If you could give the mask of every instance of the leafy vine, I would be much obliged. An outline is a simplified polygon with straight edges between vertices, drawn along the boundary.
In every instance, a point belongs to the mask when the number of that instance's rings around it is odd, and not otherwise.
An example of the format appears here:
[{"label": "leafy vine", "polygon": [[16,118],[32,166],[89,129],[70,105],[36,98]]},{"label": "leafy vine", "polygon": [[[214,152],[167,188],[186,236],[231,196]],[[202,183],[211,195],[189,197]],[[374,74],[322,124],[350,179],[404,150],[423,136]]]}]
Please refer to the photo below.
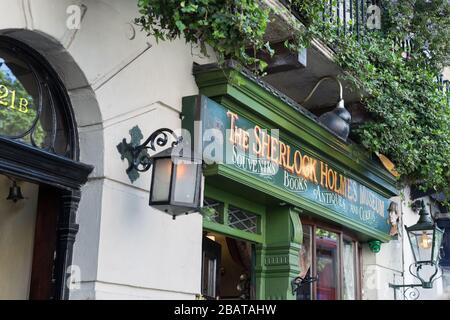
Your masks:
[{"label": "leafy vine", "polygon": [[[346,72],[345,78],[357,88],[362,88],[370,94],[362,100],[371,118],[362,125],[354,129],[354,137],[370,151],[387,155],[394,162],[403,182],[419,184],[423,189],[444,192],[450,196],[450,108],[436,78],[444,66],[449,64],[450,12],[450,2],[442,0],[383,1],[382,22],[382,31],[367,32],[362,38],[353,33],[336,32],[343,26],[333,22],[328,15],[334,12],[325,8],[329,1],[317,0],[290,0],[291,4],[303,19],[303,27],[293,26],[294,36],[285,43],[287,47],[293,50],[310,45],[311,39],[321,39],[336,52],[336,61]],[[158,40],[171,40],[183,37],[187,42],[199,45],[202,53],[206,54],[208,45],[217,53],[219,62],[232,58],[248,66],[257,66],[257,72],[262,73],[268,63],[256,57],[256,52],[264,50],[272,54],[273,50],[264,37],[272,12],[256,0],[137,0],[141,15],[135,22]],[[407,52],[397,43],[407,38],[412,44]]]}]

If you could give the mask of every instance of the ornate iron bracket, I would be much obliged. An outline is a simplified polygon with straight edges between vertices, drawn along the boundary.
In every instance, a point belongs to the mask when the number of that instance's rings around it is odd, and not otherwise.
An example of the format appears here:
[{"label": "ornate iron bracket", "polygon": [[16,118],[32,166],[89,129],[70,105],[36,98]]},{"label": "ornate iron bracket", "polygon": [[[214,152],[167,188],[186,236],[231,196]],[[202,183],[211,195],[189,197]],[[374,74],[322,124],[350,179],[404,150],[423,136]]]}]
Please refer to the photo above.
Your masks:
[{"label": "ornate iron bracket", "polygon": [[296,293],[303,285],[312,283],[316,281],[318,281],[318,276],[314,277],[312,277],[308,275],[307,274],[304,278],[300,277],[300,276],[295,278],[291,281],[292,293],[292,295],[295,295]]},{"label": "ornate iron bracket", "polygon": [[[410,300],[417,300],[421,294],[417,288],[429,289],[433,289],[433,284],[435,280],[440,279],[435,277],[439,270],[438,266],[436,264],[429,262],[417,262],[410,265],[409,270],[410,274],[412,275],[420,281],[420,284],[408,284],[400,285],[389,283],[389,287],[394,289],[394,298],[396,301],[396,290],[399,289],[404,288],[403,295],[405,299]],[[420,270],[422,269],[424,265],[430,265],[435,268],[434,272],[431,276],[429,281],[424,280],[419,274]],[[415,267],[415,271],[413,270]]]},{"label": "ornate iron bracket", "polygon": [[124,137],[122,141],[116,148],[121,155],[121,160],[128,160],[128,167],[126,171],[129,178],[132,183],[139,178],[139,172],[144,172],[149,170],[153,163],[152,158],[147,151],[150,150],[154,153],[157,151],[157,147],[162,148],[168,145],[169,141],[172,140],[171,148],[182,142],[182,137],[177,137],[172,130],[165,128],[158,129],[154,132],[141,144],[140,143],[144,137],[139,127],[135,125],[129,132],[132,140],[128,143]]}]

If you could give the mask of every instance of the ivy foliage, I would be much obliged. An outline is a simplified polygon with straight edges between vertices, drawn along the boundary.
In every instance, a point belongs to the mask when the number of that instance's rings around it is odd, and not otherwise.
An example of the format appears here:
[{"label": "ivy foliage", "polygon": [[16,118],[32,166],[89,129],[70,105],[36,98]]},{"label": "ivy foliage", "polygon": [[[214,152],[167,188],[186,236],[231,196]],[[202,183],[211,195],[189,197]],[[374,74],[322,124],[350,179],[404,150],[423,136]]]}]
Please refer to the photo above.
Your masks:
[{"label": "ivy foliage", "polygon": [[[320,39],[335,50],[337,63],[346,71],[345,78],[353,84],[353,88],[363,89],[370,94],[362,100],[372,119],[353,130],[357,140],[370,151],[386,155],[394,162],[403,182],[418,183],[424,189],[444,192],[450,196],[450,108],[436,77],[449,62],[450,30],[450,3],[446,0],[382,1],[382,30],[370,31],[359,37],[354,33],[336,32],[343,27],[330,19],[334,12],[325,7],[329,1],[317,0],[290,0],[292,4],[304,19],[305,28],[296,28],[293,38],[285,43],[293,50],[310,45],[311,38]],[[141,17],[136,19],[137,23],[158,40],[170,40],[183,36],[187,42],[198,44],[205,54],[207,44],[216,51],[220,61],[231,57],[245,65],[259,65],[259,71],[263,70],[267,64],[249,53],[248,49],[272,51],[269,44],[263,40],[271,12],[254,0],[138,0]],[[406,39],[411,40],[407,55],[399,42]]]},{"label": "ivy foliage", "polygon": [[141,26],[147,31],[149,36],[154,36],[157,40],[172,40],[183,36],[187,42],[199,45],[202,53],[207,55],[207,45],[213,48],[217,54],[220,63],[228,56],[241,62],[245,65],[258,65],[260,72],[266,67],[267,63],[248,53],[248,47],[253,48],[255,52],[262,49],[271,50],[269,43],[264,41],[264,35],[269,19],[269,10],[261,8],[255,0],[138,0],[141,17],[136,19],[136,23]]}]

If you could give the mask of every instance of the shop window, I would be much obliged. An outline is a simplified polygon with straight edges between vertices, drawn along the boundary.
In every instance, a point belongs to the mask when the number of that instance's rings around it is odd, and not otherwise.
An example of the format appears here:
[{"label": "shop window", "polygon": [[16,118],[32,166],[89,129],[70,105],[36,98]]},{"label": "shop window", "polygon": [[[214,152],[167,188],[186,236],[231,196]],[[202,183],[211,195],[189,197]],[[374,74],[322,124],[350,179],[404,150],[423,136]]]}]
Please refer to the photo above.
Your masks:
[{"label": "shop window", "polygon": [[251,241],[260,244],[263,240],[261,231],[261,227],[264,222],[264,210],[250,202],[228,195],[224,197],[208,194],[204,196],[203,207],[201,211],[203,217],[203,222],[204,228],[210,230],[228,234],[238,238]]},{"label": "shop window", "polygon": [[74,135],[69,128],[72,121],[68,99],[57,77],[40,57],[38,54],[11,40],[0,37],[0,137],[11,139],[52,153],[71,158],[75,157]]},{"label": "shop window", "polygon": [[258,233],[257,225],[258,227],[258,216],[254,214],[246,212],[238,208],[229,205],[228,212],[228,219],[229,217],[228,223],[230,227],[238,229],[247,232],[254,233]]},{"label": "shop window", "polygon": [[224,206],[223,202],[218,201],[210,198],[204,198],[203,210],[205,213],[205,218],[212,222],[219,223],[223,223],[223,218],[222,214]]},{"label": "shop window", "polygon": [[[299,256],[300,276],[302,278],[308,278],[312,276],[312,249],[313,245],[312,230],[312,226],[306,225],[303,228],[304,237],[303,238],[303,242],[300,248]],[[312,300],[312,295],[313,283],[309,282],[298,288],[297,295],[297,300]]]},{"label": "shop window", "polygon": [[338,234],[325,230],[326,229],[317,228],[315,233],[316,253],[316,265],[318,281],[317,282],[317,300],[334,300],[338,298],[339,265],[339,249]]},{"label": "shop window", "polygon": [[344,264],[343,273],[343,300],[356,300],[356,268],[355,264],[356,258],[356,254],[355,246],[354,241],[344,240],[343,251],[343,266]]},{"label": "shop window", "polygon": [[299,256],[300,278],[307,278],[312,277],[318,279],[313,282],[306,283],[297,290],[297,300],[334,300],[338,299],[349,300],[354,300],[359,298],[359,268],[358,243],[353,238],[341,231],[313,224],[303,224],[303,243],[300,248]]}]

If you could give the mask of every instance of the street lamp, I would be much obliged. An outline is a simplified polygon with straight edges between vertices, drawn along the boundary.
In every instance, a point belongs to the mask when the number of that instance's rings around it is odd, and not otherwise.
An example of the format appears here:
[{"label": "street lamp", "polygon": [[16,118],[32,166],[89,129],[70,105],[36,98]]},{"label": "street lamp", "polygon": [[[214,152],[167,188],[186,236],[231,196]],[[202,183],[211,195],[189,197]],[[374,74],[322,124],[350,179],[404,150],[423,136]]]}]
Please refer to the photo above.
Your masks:
[{"label": "street lamp", "polygon": [[[438,227],[431,217],[429,212],[426,211],[424,202],[422,200],[420,205],[419,218],[418,222],[414,225],[410,227],[405,226],[413,254],[415,263],[411,264],[409,270],[412,275],[420,281],[420,284],[409,284],[401,285],[389,284],[390,287],[395,289],[400,288],[411,288],[420,287],[426,289],[431,289],[433,286],[434,279],[439,270],[440,249],[443,238],[444,231],[438,228]],[[424,272],[426,268],[428,272]],[[423,267],[428,266],[428,268]]]},{"label": "street lamp", "polygon": [[[181,137],[177,137],[172,130],[164,128],[158,130],[151,134],[147,140],[141,144],[137,142],[142,136],[139,127],[134,127],[130,132],[132,138],[130,143],[127,143],[125,138],[117,147],[123,159],[129,160],[129,166],[126,171],[133,183],[139,176],[139,172],[145,172],[152,168],[149,205],[168,214],[172,215],[174,219],[179,215],[198,211],[201,206],[202,174],[202,160],[194,155],[189,145],[184,144]],[[162,148],[169,144],[169,140],[173,142],[169,147],[152,155],[148,155],[148,149],[156,153],[156,147]]]}]

